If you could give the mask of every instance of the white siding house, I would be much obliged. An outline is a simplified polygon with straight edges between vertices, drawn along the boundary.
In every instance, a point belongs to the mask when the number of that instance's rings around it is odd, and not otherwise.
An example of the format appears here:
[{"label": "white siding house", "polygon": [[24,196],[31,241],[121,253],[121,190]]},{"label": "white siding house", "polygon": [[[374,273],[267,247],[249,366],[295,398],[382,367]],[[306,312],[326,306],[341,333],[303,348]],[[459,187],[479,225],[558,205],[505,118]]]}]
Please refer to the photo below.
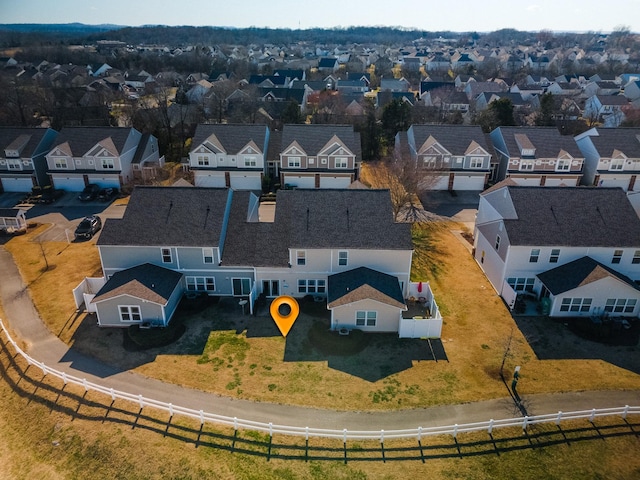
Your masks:
[{"label": "white siding house", "polygon": [[[562,187],[525,187],[506,182],[497,185],[481,194],[475,230],[474,257],[497,292],[505,299],[513,299],[513,293],[527,293],[538,298],[549,297],[553,300],[552,311],[558,313],[563,296],[567,291],[576,298],[590,298],[589,308],[580,313],[597,314],[604,312],[610,297],[596,297],[583,290],[594,282],[592,270],[627,286],[624,288],[635,294],[628,298],[640,298],[640,294],[636,282],[640,281],[640,221],[624,192],[617,188],[587,188],[573,189]],[[576,283],[570,278],[580,278]]]}]

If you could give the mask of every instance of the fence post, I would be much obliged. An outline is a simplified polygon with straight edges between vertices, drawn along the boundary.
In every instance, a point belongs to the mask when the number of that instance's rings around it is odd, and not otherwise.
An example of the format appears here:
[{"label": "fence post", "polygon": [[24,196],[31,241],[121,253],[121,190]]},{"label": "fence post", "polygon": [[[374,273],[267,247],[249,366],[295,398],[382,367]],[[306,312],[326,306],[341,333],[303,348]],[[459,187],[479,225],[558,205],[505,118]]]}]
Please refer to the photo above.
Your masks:
[{"label": "fence post", "polygon": [[234,430],[237,431],[238,429],[238,421],[237,417],[234,417]]},{"label": "fence post", "polygon": [[272,422],[269,422],[269,436],[272,437],[273,435],[273,426]]},{"label": "fence post", "polygon": [[589,418],[590,423],[593,423],[594,421],[596,411],[595,407],[593,410],[592,408],[591,414]]},{"label": "fence post", "polygon": [[202,426],[204,423],[204,418],[203,411],[202,408],[199,412],[200,418],[200,422]]},{"label": "fence post", "polygon": [[169,403],[169,409],[170,417],[173,417],[173,407],[172,403]]},{"label": "fence post", "polygon": [[421,440],[422,432],[422,427],[420,427],[422,426],[418,427],[418,442],[422,441]]},{"label": "fence post", "polygon": [[309,427],[307,427],[309,426],[305,427],[305,440],[308,441],[309,439]]},{"label": "fence post", "polygon": [[561,422],[562,416],[562,411],[559,411],[555,422],[557,426],[559,426]]},{"label": "fence post", "polygon": [[384,430],[381,430],[380,441],[381,444],[384,444]]},{"label": "fence post", "polygon": [[454,426],[453,437],[456,438],[457,438],[458,428],[458,424],[455,424]]},{"label": "fence post", "polygon": [[629,405],[625,405],[623,412],[622,418],[626,420],[626,418],[628,413],[629,407],[630,409]]},{"label": "fence post", "polygon": [[85,392],[87,392],[89,388],[87,382],[86,377],[85,379],[84,377],[82,382],[85,389]]},{"label": "fence post", "polygon": [[490,419],[488,429],[488,434],[491,435],[492,433],[494,423],[494,419]]},{"label": "fence post", "polygon": [[529,417],[525,415],[523,421],[522,427],[523,431],[526,431],[528,424]]},{"label": "fence post", "polygon": [[47,372],[45,363],[43,362],[41,362],[40,367],[43,373],[43,376],[46,376],[48,372]]},{"label": "fence post", "polygon": [[62,372],[62,377],[64,385],[66,386],[67,382],[66,372]]},{"label": "fence post", "polygon": [[110,388],[110,392],[112,401],[115,401],[115,397],[114,390],[113,388]]},{"label": "fence post", "polygon": [[345,429],[347,428],[343,429],[343,444],[345,444],[346,446],[347,434],[347,429]]},{"label": "fence post", "polygon": [[138,400],[140,408],[141,411],[144,407],[143,397],[140,393],[138,396]]}]

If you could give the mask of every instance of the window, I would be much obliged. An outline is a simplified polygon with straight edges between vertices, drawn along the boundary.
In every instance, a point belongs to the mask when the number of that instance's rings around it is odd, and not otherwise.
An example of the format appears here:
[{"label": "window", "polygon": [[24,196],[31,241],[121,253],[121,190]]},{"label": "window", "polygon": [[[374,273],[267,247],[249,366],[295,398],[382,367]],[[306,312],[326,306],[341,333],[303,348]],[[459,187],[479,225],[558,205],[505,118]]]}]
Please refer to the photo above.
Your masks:
[{"label": "window", "polygon": [[296,253],[296,264],[300,266],[302,266],[306,265],[306,252],[303,250],[297,250]]},{"label": "window", "polygon": [[481,157],[472,157],[470,163],[470,168],[474,169],[478,169],[482,168],[483,164],[483,158]]},{"label": "window", "polygon": [[558,159],[557,163],[556,164],[556,171],[570,171],[571,161],[567,159]]},{"label": "window", "polygon": [[575,312],[579,312],[586,313],[590,311],[592,300],[591,298],[563,298],[560,308],[560,312],[568,312],[566,311]]},{"label": "window", "polygon": [[298,279],[298,293],[306,294],[321,293],[326,293],[326,281],[322,279]]},{"label": "window", "polygon": [[245,156],[244,159],[244,166],[247,167],[256,167],[257,165],[257,160],[255,156]]},{"label": "window", "polygon": [[500,235],[497,235],[496,238],[495,245],[495,249],[498,250],[499,250],[501,239]]},{"label": "window", "polygon": [[20,170],[22,169],[21,165],[21,161],[18,159],[7,159],[7,166],[9,170]]},{"label": "window", "polygon": [[532,263],[537,263],[539,258],[540,253],[540,249],[532,249],[530,255],[529,262]]},{"label": "window", "polygon": [[186,277],[186,283],[188,291],[205,291],[210,292],[215,291],[215,277]]},{"label": "window", "polygon": [[105,158],[101,159],[101,164],[103,169],[114,169],[115,167],[115,160],[112,158]]},{"label": "window", "polygon": [[65,158],[55,158],[54,160],[54,164],[56,169],[66,169],[67,167],[67,159]]},{"label": "window", "polygon": [[624,165],[624,159],[612,159],[610,165],[610,170],[622,170]]},{"label": "window", "polygon": [[623,254],[623,251],[621,250],[615,250],[613,255],[611,263],[614,264],[618,264],[622,261],[621,260]]},{"label": "window", "polygon": [[614,313],[633,313],[635,309],[637,303],[637,299],[607,299],[604,310],[605,312]]},{"label": "window", "polygon": [[301,164],[301,162],[300,157],[289,157],[288,160],[288,166],[291,168],[300,168]]},{"label": "window", "polygon": [[235,296],[245,296],[250,294],[251,290],[251,284],[252,280],[249,278],[232,278],[233,294]]},{"label": "window", "polygon": [[163,248],[161,253],[162,255],[162,262],[165,263],[170,263],[172,262],[172,258],[171,251],[169,248]]},{"label": "window", "polygon": [[335,168],[347,168],[348,166],[348,159],[345,157],[337,157],[335,160]]},{"label": "window", "polygon": [[558,263],[560,253],[560,249],[552,249],[551,252],[549,259],[549,263]]},{"label": "window", "polygon": [[207,166],[210,164],[209,161],[209,157],[204,155],[201,155],[197,157],[197,160],[198,166]]},{"label": "window", "polygon": [[534,161],[530,160],[522,160],[520,164],[520,170],[523,171],[533,171],[534,169]]},{"label": "window", "polygon": [[212,264],[214,259],[213,248],[203,248],[203,262],[206,264]]},{"label": "window", "polygon": [[632,264],[639,264],[640,262],[640,250],[636,250],[632,259]]},{"label": "window", "polygon": [[518,278],[513,277],[507,279],[507,283],[515,290],[513,291],[520,292],[525,291],[532,292],[534,287],[535,279],[531,278],[518,277]]},{"label": "window", "polygon": [[356,311],[356,326],[362,326],[375,327],[377,318],[377,311]]},{"label": "window", "polygon": [[338,265],[341,266],[347,266],[348,264],[348,251],[340,251],[338,254]]},{"label": "window", "polygon": [[424,158],[424,163],[425,167],[430,168],[436,168],[436,162],[437,160],[435,156],[427,156],[425,157]]},{"label": "window", "polygon": [[142,319],[140,308],[139,306],[119,306],[120,320],[123,322],[140,322]]}]

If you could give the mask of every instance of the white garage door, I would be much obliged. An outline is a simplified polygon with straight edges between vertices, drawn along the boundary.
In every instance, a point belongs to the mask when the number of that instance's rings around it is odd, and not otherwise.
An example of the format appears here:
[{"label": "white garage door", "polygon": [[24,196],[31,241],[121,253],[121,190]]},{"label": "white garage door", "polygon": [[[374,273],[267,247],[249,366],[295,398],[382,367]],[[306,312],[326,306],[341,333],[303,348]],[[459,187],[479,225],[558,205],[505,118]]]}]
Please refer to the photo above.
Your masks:
[{"label": "white garage door", "polygon": [[528,177],[524,178],[520,177],[515,177],[511,176],[509,178],[516,182],[517,185],[526,186],[540,186],[541,181],[540,177]]},{"label": "white garage door", "polygon": [[256,175],[234,175],[232,174],[230,178],[230,188],[237,190],[261,190],[261,179],[260,174]]},{"label": "white garage door", "polygon": [[70,177],[72,178],[65,177],[59,178],[53,177],[53,184],[56,189],[58,189],[73,192],[80,192],[84,189],[85,185],[83,177]]},{"label": "white garage door", "polygon": [[484,188],[484,175],[481,176],[475,175],[455,174],[454,183],[453,189],[457,191],[482,191]]},{"label": "white garage door", "polygon": [[224,172],[209,173],[205,172],[195,172],[194,181],[194,185],[197,187],[219,188],[223,188],[226,186]]},{"label": "white garage door", "polygon": [[435,176],[430,176],[425,177],[422,183],[424,187],[428,190],[448,190],[449,180],[449,175]]},{"label": "white garage door", "polygon": [[31,192],[33,187],[33,183],[32,178],[28,177],[26,178],[4,178],[0,179],[2,187],[5,192]]},{"label": "white garage door", "polygon": [[89,175],[88,178],[89,183],[96,184],[103,188],[112,187],[120,189],[119,176],[93,176]]},{"label": "white garage door", "polygon": [[320,188],[328,188],[343,189],[348,188],[351,182],[350,177],[346,177],[340,176],[336,177],[322,176],[320,178]]},{"label": "white garage door", "polygon": [[600,181],[599,186],[606,187],[613,187],[611,188],[619,187],[626,191],[629,188],[630,178],[603,178],[601,177]]},{"label": "white garage door", "polygon": [[298,188],[312,189],[315,188],[315,176],[305,176],[285,175],[284,180],[285,186],[287,185],[294,186]]}]

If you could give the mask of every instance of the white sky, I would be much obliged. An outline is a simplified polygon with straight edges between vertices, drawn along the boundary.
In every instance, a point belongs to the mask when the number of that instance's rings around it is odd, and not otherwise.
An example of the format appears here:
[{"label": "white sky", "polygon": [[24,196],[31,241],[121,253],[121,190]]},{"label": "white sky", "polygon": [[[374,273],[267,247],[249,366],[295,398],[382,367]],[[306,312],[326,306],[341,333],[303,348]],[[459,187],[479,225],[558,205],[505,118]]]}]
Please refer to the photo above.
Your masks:
[{"label": "white sky", "polygon": [[595,31],[608,32],[619,26],[629,27],[633,32],[640,32],[640,0],[619,0],[612,2],[597,0],[528,0],[520,1],[494,0],[490,2],[463,0],[428,2],[395,2],[372,0],[315,1],[291,0],[190,0],[186,2],[163,0],[0,0],[0,23],[66,23],[77,22],[94,25],[106,23],[131,26],[152,24],[171,25],[291,28],[366,26],[385,26],[415,28],[430,31],[447,30],[484,32],[507,28],[529,31],[548,29],[556,31]]}]

